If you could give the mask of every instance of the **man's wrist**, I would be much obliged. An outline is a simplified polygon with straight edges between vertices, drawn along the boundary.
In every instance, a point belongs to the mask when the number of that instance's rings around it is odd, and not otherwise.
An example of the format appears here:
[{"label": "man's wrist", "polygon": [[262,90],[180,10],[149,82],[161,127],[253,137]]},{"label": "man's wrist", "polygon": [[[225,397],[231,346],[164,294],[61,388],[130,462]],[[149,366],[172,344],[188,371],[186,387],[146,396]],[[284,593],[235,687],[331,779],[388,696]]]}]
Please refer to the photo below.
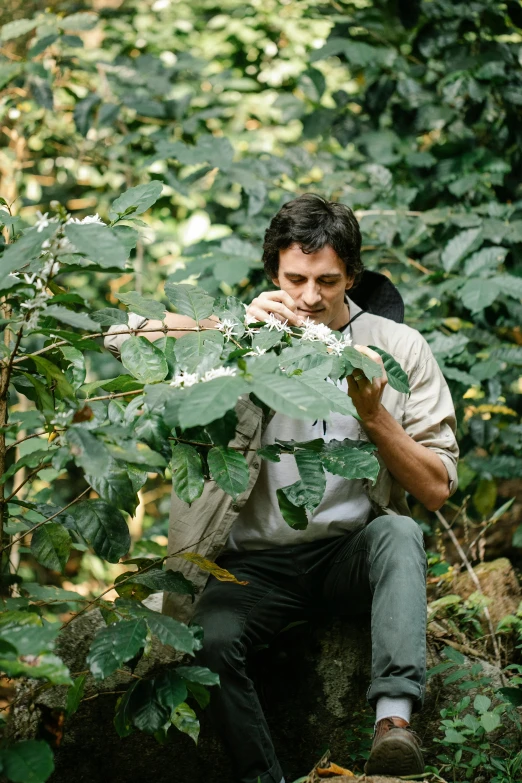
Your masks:
[{"label": "man's wrist", "polygon": [[381,429],[384,424],[389,413],[383,405],[379,403],[378,407],[374,410],[370,412],[366,412],[362,413],[358,411],[363,426],[369,435],[370,434]]}]

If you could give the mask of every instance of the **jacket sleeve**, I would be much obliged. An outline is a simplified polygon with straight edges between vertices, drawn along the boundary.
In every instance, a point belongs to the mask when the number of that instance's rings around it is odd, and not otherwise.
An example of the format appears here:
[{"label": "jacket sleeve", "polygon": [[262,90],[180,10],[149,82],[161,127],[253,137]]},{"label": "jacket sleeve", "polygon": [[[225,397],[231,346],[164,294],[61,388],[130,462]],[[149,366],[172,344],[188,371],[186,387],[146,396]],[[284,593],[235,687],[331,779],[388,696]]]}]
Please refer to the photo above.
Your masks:
[{"label": "jacket sleeve", "polygon": [[456,439],[456,417],[453,403],[447,383],[428,345],[424,340],[417,367],[410,377],[411,393],[406,403],[403,424],[404,429],[415,441],[437,453],[448,471],[450,495],[456,491],[458,483],[456,466],[459,454],[459,450]]},{"label": "jacket sleeve", "polygon": [[118,359],[121,351],[121,344],[132,335],[128,333],[121,334],[121,332],[130,329],[138,329],[144,327],[148,320],[147,318],[138,315],[130,311],[128,319],[128,325],[115,324],[109,328],[109,332],[104,339],[104,346]]}]

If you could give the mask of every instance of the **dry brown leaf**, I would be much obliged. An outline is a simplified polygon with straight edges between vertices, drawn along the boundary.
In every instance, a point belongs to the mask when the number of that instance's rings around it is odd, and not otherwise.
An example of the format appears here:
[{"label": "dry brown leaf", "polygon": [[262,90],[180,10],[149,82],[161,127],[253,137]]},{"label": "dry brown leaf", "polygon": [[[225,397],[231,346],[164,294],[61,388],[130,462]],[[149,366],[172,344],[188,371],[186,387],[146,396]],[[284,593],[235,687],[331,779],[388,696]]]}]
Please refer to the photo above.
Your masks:
[{"label": "dry brown leaf", "polygon": [[330,778],[338,776],[355,777],[354,773],[331,762],[327,768],[316,767],[315,771],[320,778]]},{"label": "dry brown leaf", "polygon": [[197,565],[200,569],[209,573],[221,582],[229,582],[244,585],[248,584],[248,581],[240,581],[235,576],[225,569],[221,568],[211,561],[196,553],[190,552],[189,552],[178,555],[181,557]]}]

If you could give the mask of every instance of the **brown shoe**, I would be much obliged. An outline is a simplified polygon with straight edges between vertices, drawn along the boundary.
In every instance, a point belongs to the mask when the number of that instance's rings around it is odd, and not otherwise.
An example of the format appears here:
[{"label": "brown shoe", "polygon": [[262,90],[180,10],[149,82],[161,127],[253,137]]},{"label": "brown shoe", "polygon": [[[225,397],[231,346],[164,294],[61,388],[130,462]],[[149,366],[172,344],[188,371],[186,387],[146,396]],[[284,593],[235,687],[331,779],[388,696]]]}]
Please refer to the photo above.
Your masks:
[{"label": "brown shoe", "polygon": [[420,747],[420,742],[405,720],[395,717],[381,719],[376,725],[371,752],[364,770],[366,775],[406,776],[420,774],[424,771],[424,762]]}]

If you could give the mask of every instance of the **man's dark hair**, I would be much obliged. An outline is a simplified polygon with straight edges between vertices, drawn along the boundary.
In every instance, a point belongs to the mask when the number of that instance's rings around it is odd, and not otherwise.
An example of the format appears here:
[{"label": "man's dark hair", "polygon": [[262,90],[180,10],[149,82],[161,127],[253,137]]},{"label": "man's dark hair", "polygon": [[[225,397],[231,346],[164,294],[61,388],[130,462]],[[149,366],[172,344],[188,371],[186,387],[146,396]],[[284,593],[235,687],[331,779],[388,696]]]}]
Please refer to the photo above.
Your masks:
[{"label": "man's dark hair", "polygon": [[277,277],[279,265],[279,251],[286,249],[296,242],[305,254],[316,252],[329,244],[345,264],[347,274],[354,277],[354,286],[359,281],[363,271],[363,266],[360,255],[361,237],[359,225],[353,211],[347,206],[337,202],[329,201],[318,195],[311,193],[307,193],[286,203],[273,218],[265,233],[263,248],[263,261],[266,274],[271,279]]}]

